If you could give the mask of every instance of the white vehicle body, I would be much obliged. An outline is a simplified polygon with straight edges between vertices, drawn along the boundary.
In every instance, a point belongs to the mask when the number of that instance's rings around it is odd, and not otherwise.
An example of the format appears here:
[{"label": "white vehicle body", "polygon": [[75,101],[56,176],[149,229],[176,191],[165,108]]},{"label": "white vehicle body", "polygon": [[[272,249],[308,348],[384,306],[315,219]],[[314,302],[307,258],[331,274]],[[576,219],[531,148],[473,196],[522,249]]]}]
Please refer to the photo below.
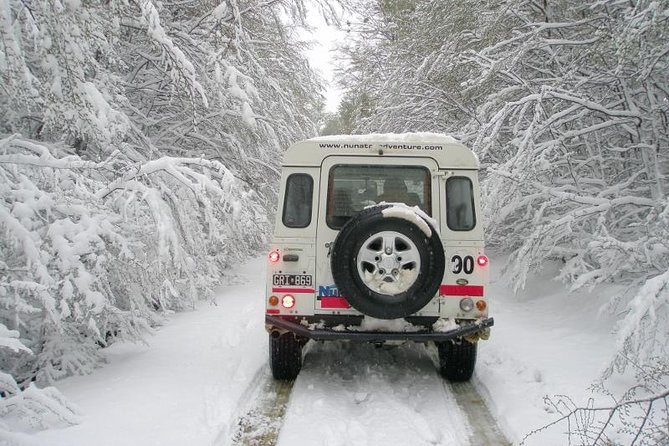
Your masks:
[{"label": "white vehicle body", "polygon": [[[278,209],[267,277],[266,322],[272,340],[289,333],[302,343],[309,339],[357,339],[379,342],[390,340],[443,341],[465,339],[473,342],[486,337],[493,322],[488,316],[487,296],[488,262],[485,256],[478,178],[479,162],[471,150],[446,135],[422,133],[418,134],[350,135],[319,137],[294,144],[284,154]],[[425,268],[440,261],[437,282],[419,302],[410,303],[417,274],[422,281],[426,277]],[[430,254],[421,244],[429,238],[440,246],[443,253]],[[335,277],[357,298],[352,305],[351,297],[341,292]],[[339,240],[343,235],[365,239],[351,242]],[[365,294],[381,297],[367,306]],[[388,199],[394,191],[401,196],[403,202]],[[365,234],[357,234],[356,225],[367,228]],[[384,310],[385,301],[397,309]],[[340,252],[350,248],[345,257]]]}]

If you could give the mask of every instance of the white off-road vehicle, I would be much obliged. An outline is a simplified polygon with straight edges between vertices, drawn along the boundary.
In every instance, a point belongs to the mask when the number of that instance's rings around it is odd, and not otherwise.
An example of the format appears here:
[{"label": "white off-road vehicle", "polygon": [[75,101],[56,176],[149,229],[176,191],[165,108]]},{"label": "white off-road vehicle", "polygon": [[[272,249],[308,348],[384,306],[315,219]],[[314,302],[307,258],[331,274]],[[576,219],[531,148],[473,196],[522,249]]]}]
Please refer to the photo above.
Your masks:
[{"label": "white off-road vehicle", "polygon": [[302,367],[302,348],[308,340],[361,340],[380,344],[391,341],[435,342],[437,348],[441,374],[452,381],[469,380],[475,367],[477,342],[488,337],[493,321],[488,315],[486,293],[489,259],[485,256],[479,197],[478,160],[471,150],[446,135],[421,133],[417,134],[356,135],[319,137],[294,144],[286,151],[283,162],[279,204],[267,275],[266,326],[269,333],[269,360],[275,379],[294,379]]}]

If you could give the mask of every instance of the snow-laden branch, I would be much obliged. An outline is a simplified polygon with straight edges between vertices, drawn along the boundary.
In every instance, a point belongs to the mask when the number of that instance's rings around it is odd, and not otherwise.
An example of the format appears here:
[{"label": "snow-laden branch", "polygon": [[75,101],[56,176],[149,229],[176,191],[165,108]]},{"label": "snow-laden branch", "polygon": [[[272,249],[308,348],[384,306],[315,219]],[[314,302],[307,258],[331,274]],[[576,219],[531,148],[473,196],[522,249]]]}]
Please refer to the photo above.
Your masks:
[{"label": "snow-laden branch", "polygon": [[103,163],[99,163],[83,160],[79,157],[73,155],[58,158],[52,155],[48,149],[43,146],[24,139],[20,135],[16,134],[0,140],[0,164],[10,164],[29,165],[37,167],[47,167],[57,169],[105,169],[110,170],[114,167],[107,162]]},{"label": "snow-laden branch", "polygon": [[173,66],[171,73],[172,77],[175,81],[182,80],[186,87],[197,93],[207,109],[208,105],[208,99],[203,86],[198,82],[195,68],[189,59],[167,34],[162,24],[157,10],[152,0],[137,0],[141,11],[141,24],[147,26],[147,32],[149,36],[157,45],[161,47]]},{"label": "snow-laden branch", "polygon": [[669,331],[666,327],[665,322],[669,317],[669,269],[663,273],[646,281],[626,307],[623,319],[617,324],[616,337],[618,355],[624,355],[624,358],[618,358],[613,362],[619,367],[624,368],[630,358],[635,362],[645,365],[658,355],[665,358],[669,356],[667,348],[669,341]]},{"label": "snow-laden branch", "polygon": [[156,160],[148,161],[112,183],[97,194],[99,198],[104,198],[110,193],[115,190],[122,189],[124,184],[131,181],[146,175],[150,175],[159,172],[165,172],[177,180],[183,185],[197,193],[196,187],[200,187],[209,188],[210,191],[222,192],[221,187],[218,183],[214,183],[210,178],[198,173],[189,167],[203,167],[224,183],[231,183],[234,179],[232,173],[220,162],[198,158],[189,158],[163,157]]},{"label": "snow-laden branch", "polygon": [[[0,417],[12,423],[16,429],[19,426],[32,429],[43,429],[72,426],[81,423],[81,410],[71,403],[54,387],[38,388],[33,384],[24,390],[20,390],[14,386],[7,387],[6,383],[11,383],[13,379],[10,375],[0,372],[0,391],[8,393],[0,401]],[[2,436],[4,428],[0,426],[0,436]]]},{"label": "snow-laden branch", "polygon": [[28,348],[20,341],[19,336],[19,332],[15,330],[9,330],[4,324],[0,323],[0,352],[3,349],[8,349],[16,353],[21,352],[25,352],[32,355],[32,351]]},{"label": "snow-laden branch", "polygon": [[[594,445],[611,443],[614,437],[616,443],[621,442],[623,438],[631,442],[626,444],[634,445],[642,436],[646,441],[640,444],[660,444],[667,439],[667,434],[663,430],[663,425],[668,420],[665,408],[669,399],[669,390],[664,390],[644,397],[628,399],[609,406],[595,407],[591,405],[585,406],[576,406],[569,397],[562,395],[557,395],[558,401],[554,402],[551,398],[546,398],[546,402],[562,416],[543,426],[532,430],[521,439],[520,445],[524,445],[530,438],[539,436],[543,432],[561,424],[567,424],[567,434],[571,445],[572,439],[579,438],[583,445]],[[620,432],[615,432],[614,417],[622,418],[627,428]]]},{"label": "snow-laden branch", "polygon": [[635,196],[620,196],[609,199],[601,197],[581,195],[562,191],[557,188],[548,186],[536,181],[529,181],[519,180],[511,173],[499,169],[491,168],[487,170],[493,174],[501,176],[514,181],[523,181],[525,186],[536,189],[538,192],[552,196],[560,199],[595,207],[587,209],[596,209],[600,212],[605,212],[614,207],[625,205],[632,205],[644,207],[654,207],[659,204],[652,199]]},{"label": "snow-laden branch", "polygon": [[[65,399],[57,389],[50,387],[39,389],[33,384],[29,385],[25,388],[21,388],[12,375],[0,370],[0,425],[0,437],[3,437],[4,429],[6,424],[19,425],[33,429],[37,428],[41,429],[74,425],[80,422],[79,410]],[[21,355],[33,357],[33,352],[19,340],[19,332],[15,330],[9,330],[4,324],[0,323],[0,359],[8,355],[17,362],[21,359]],[[2,360],[3,366],[7,366],[6,360]]]}]

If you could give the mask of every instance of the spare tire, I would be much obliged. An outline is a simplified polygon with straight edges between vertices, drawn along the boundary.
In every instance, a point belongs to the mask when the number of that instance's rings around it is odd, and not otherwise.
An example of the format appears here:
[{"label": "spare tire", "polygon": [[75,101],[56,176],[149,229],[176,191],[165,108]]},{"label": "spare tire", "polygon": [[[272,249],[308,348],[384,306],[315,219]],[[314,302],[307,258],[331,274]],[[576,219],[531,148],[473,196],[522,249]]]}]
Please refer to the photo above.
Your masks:
[{"label": "spare tire", "polygon": [[341,296],[345,297],[352,307],[364,314],[378,319],[393,319],[406,317],[422,309],[437,293],[443,277],[445,265],[443,248],[438,235],[431,223],[407,207],[402,207],[400,212],[392,212],[384,216],[383,211],[393,205],[379,205],[365,209],[346,223],[335,240],[331,256],[331,268],[334,280]]}]

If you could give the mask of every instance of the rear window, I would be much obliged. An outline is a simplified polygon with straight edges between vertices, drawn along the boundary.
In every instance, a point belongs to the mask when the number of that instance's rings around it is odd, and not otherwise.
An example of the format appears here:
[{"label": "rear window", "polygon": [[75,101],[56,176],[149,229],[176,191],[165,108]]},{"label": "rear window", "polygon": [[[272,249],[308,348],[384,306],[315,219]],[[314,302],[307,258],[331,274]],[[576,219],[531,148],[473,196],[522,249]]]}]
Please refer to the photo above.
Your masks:
[{"label": "rear window", "polygon": [[282,220],[284,226],[291,228],[303,228],[308,226],[311,222],[313,191],[313,180],[311,176],[307,174],[292,174],[287,178]]},{"label": "rear window", "polygon": [[429,215],[431,214],[430,190],[430,173],[427,168],[419,166],[379,166],[357,165],[336,165],[330,171],[329,178],[326,217],[327,225],[334,229],[339,229],[354,215],[368,206],[384,202],[401,202],[411,206],[417,206]]},{"label": "rear window", "polygon": [[476,221],[475,217],[474,204],[473,188],[471,180],[466,177],[450,177],[446,183],[446,196],[447,224],[449,228],[454,231],[465,231],[472,230],[475,226]]}]

